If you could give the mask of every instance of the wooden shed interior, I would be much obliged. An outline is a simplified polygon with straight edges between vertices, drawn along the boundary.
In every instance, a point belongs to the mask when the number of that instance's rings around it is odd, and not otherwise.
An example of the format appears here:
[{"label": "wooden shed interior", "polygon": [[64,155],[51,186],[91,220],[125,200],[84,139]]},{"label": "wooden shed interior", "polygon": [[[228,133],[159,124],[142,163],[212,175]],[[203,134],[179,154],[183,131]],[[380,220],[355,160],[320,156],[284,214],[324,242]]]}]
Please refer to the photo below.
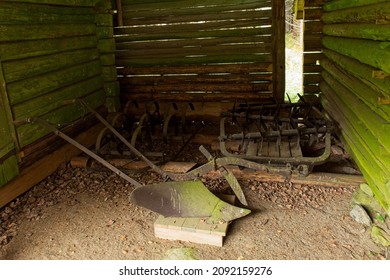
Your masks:
[{"label": "wooden shed interior", "polygon": [[[165,112],[172,110],[188,110],[191,117],[218,120],[221,113],[237,104],[287,102],[285,96],[285,0],[40,0],[1,0],[0,8],[0,208],[56,170],[58,166],[80,153],[78,149],[62,140],[45,127],[30,121],[35,117],[45,119],[87,147],[93,147],[102,128],[94,116],[78,104],[65,101],[81,98],[105,117],[118,111],[130,116],[138,116],[153,107]],[[352,157],[384,210],[390,215],[390,2],[386,0],[296,0],[294,8],[296,19],[303,21],[303,98],[318,97],[326,113],[334,120],[337,134]]]}]

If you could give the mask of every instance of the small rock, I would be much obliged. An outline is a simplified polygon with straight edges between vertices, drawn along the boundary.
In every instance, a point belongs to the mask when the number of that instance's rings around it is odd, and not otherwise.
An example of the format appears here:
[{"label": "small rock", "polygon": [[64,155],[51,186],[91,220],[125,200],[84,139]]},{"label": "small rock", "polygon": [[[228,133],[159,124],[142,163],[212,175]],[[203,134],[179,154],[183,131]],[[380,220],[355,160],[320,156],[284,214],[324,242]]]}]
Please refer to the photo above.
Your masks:
[{"label": "small rock", "polygon": [[355,204],[350,212],[350,216],[357,222],[361,224],[365,225],[369,227],[372,225],[372,221],[370,217],[367,213],[366,211],[361,205]]}]

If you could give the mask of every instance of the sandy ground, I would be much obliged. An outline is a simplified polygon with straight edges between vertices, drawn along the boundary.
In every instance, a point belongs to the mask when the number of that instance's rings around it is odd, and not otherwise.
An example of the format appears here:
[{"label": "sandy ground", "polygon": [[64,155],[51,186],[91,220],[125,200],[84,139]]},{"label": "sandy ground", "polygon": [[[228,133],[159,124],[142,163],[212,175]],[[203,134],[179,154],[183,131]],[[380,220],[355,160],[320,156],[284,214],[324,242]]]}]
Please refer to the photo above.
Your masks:
[{"label": "sandy ground", "polygon": [[[30,259],[123,260],[147,260],[166,259],[168,250],[180,248],[190,248],[197,259],[227,260],[246,259],[296,259],[301,260],[314,259],[318,260],[337,259],[384,259],[386,255],[383,248],[372,242],[369,229],[357,223],[349,216],[350,204],[353,188],[307,186],[266,182],[246,181],[241,183],[252,211],[250,215],[234,221],[230,226],[222,247],[198,244],[187,242],[163,240],[155,237],[153,224],[158,215],[129,203],[129,195],[133,188],[126,182],[112,173],[91,171],[63,166],[54,174],[17,199],[0,210],[1,225],[0,238],[0,259]],[[205,181],[206,186],[216,193],[232,193],[223,179]],[[162,180],[153,173],[135,175],[136,179],[145,184]]]}]

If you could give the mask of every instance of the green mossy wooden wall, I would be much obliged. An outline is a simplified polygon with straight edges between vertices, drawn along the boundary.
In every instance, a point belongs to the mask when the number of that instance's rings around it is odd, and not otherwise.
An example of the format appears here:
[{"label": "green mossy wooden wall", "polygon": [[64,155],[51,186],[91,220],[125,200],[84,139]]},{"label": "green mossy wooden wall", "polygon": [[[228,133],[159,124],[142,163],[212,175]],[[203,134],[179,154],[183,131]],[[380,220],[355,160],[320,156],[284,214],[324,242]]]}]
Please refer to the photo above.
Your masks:
[{"label": "green mossy wooden wall", "polygon": [[342,138],[383,208],[390,214],[390,54],[390,4],[388,0],[332,0],[323,5],[324,12],[322,17],[324,38],[322,40],[324,57],[321,61],[323,81],[320,86],[323,93],[322,103],[331,116],[337,121]]},{"label": "green mossy wooden wall", "polygon": [[116,81],[115,61],[114,57],[115,45],[113,36],[111,0],[1,0],[0,5],[0,68],[1,94],[0,133],[0,186],[11,179],[18,173],[17,162],[24,160],[20,157],[24,148],[49,134],[48,130],[36,124],[22,123],[28,118],[34,116],[41,117],[60,127],[70,124],[88,113],[79,105],[64,105],[65,99],[84,98],[95,108],[106,104],[112,112],[118,108],[112,104],[118,104],[119,87]]}]

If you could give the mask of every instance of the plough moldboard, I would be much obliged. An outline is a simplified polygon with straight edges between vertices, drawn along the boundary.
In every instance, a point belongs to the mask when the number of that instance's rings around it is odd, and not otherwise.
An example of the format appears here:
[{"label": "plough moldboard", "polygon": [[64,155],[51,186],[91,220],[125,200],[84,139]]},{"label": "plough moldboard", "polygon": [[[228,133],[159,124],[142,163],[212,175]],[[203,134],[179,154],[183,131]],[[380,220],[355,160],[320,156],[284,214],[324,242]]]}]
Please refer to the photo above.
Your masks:
[{"label": "plough moldboard", "polygon": [[[200,217],[210,224],[226,223],[249,214],[248,204],[243,191],[238,181],[228,167],[233,166],[255,170],[283,174],[287,180],[292,173],[297,171],[304,175],[308,174],[312,166],[326,161],[330,153],[330,144],[331,124],[314,105],[304,103],[279,105],[275,104],[245,105],[240,105],[225,113],[221,120],[219,142],[223,157],[214,157],[202,145],[198,148],[207,160],[204,164],[184,173],[177,173],[165,171],[160,168],[160,164],[151,160],[136,148],[137,140],[146,137],[152,138],[157,129],[161,129],[163,141],[168,141],[168,134],[173,122],[175,127],[174,131],[176,135],[180,132],[188,132],[189,128],[186,124],[185,117],[185,110],[180,111],[180,119],[175,113],[167,112],[160,114],[158,104],[154,104],[152,111],[147,111],[139,118],[138,122],[133,121],[125,114],[117,114],[108,121],[93,109],[83,100],[78,99],[65,102],[67,104],[76,103],[82,106],[96,117],[104,126],[96,142],[96,152],[91,151],[60,131],[54,126],[41,118],[31,117],[28,122],[38,123],[47,128],[134,186],[135,188],[131,194],[131,201],[135,204],[153,211],[167,217]],[[123,155],[128,154],[141,160],[151,169],[163,177],[165,182],[145,186],[133,179],[122,170],[116,167],[103,158],[102,152],[105,145],[109,144],[109,140],[116,142],[118,154]],[[218,169],[229,184],[240,203],[242,207],[232,205],[223,201],[208,190],[199,177]],[[320,142],[324,142],[325,150],[323,154],[317,157],[308,157],[303,155],[301,146],[308,146]],[[239,149],[234,153],[227,150],[226,145],[229,141],[239,141]],[[235,129],[240,128],[239,133],[232,133],[226,128],[227,124]],[[196,124],[191,135],[195,135],[200,128]],[[190,139],[186,139],[183,147],[188,143]],[[194,110],[189,104],[187,109]],[[176,113],[178,109],[173,106]]]}]

